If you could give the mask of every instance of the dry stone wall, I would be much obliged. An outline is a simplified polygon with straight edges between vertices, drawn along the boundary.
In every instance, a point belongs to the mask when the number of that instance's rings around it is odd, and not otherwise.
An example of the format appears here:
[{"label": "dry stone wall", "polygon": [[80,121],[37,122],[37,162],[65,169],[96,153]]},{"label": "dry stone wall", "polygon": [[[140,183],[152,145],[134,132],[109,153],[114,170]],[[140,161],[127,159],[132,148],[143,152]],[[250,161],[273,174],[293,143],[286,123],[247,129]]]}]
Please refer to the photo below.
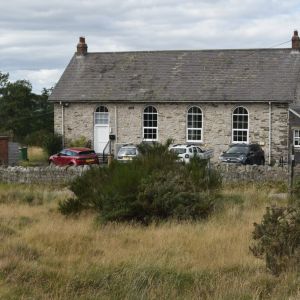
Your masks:
[{"label": "dry stone wall", "polygon": [[222,177],[223,182],[227,183],[234,182],[240,182],[244,181],[249,182],[288,182],[289,176],[289,171],[287,166],[280,167],[276,166],[271,167],[269,166],[247,165],[220,164],[212,166],[219,171]]},{"label": "dry stone wall", "polygon": [[[82,175],[87,170],[91,167],[85,166],[83,167],[75,167],[61,168],[57,167],[53,168],[49,167],[30,167],[26,168],[22,167],[0,167],[0,182],[7,183],[41,184],[53,184],[57,185],[68,184],[75,178]],[[256,166],[242,166],[226,164],[214,165],[212,167],[218,170],[223,178],[223,182],[240,182],[242,181],[253,182],[284,181],[288,181],[288,169],[286,166],[282,167]]]},{"label": "dry stone wall", "polygon": [[19,166],[15,167],[0,167],[0,182],[7,183],[13,183],[36,184],[49,184],[62,185],[70,183],[72,180],[78,176],[81,176],[87,168],[83,167],[71,167],[67,168],[51,167],[22,167]]}]

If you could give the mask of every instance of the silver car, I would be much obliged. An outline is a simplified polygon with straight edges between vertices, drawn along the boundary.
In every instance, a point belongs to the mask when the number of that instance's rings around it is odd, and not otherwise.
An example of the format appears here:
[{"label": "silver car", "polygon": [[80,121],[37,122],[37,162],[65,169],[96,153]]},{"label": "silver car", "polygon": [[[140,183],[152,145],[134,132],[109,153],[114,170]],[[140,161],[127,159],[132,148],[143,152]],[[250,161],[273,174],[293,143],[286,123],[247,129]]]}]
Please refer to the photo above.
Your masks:
[{"label": "silver car", "polygon": [[170,151],[174,153],[178,156],[178,161],[183,161],[181,162],[189,163],[191,158],[195,156],[199,157],[201,159],[208,159],[212,157],[214,152],[212,151],[214,150],[205,150],[196,145],[178,144],[176,145],[171,145],[169,148]]},{"label": "silver car", "polygon": [[117,156],[117,160],[120,161],[126,162],[130,161],[134,158],[139,154],[138,150],[136,146],[132,144],[128,144],[123,146],[119,149]]}]

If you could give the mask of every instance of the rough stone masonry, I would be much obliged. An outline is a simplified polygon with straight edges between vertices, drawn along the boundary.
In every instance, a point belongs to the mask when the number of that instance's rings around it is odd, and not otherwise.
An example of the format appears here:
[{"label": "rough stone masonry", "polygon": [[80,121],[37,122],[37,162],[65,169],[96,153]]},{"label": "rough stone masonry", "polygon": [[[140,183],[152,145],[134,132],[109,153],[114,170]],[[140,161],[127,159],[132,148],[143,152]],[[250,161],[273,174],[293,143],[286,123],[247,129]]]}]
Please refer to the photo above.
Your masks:
[{"label": "rough stone masonry", "polygon": [[[90,169],[89,165],[81,167],[64,167],[66,168],[57,167],[0,167],[0,182],[5,183],[41,184],[65,185],[69,183],[78,176],[81,176],[86,171]],[[258,166],[252,166],[248,165],[244,166],[240,165],[225,164],[215,165],[214,166],[220,173],[224,182],[228,183],[231,182],[243,182],[241,181],[250,182],[287,182],[288,178],[288,169],[286,166],[282,167]]]}]

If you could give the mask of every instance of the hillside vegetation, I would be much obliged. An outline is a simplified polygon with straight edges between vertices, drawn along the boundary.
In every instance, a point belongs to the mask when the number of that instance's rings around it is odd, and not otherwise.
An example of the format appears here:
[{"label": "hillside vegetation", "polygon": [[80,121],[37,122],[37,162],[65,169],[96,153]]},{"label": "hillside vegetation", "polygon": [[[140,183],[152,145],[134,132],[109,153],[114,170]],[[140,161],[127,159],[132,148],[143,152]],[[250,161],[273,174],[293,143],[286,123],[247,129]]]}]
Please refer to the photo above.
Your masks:
[{"label": "hillside vegetation", "polygon": [[254,222],[260,221],[267,205],[275,202],[268,196],[271,191],[276,192],[275,187],[247,185],[225,187],[222,192],[224,197],[217,209],[207,220],[188,222],[170,222],[146,225],[109,223],[101,226],[97,219],[97,214],[87,211],[76,217],[66,217],[57,211],[58,202],[72,197],[70,190],[39,186],[0,185],[0,299],[7,299],[237,299],[300,299],[300,276],[290,271],[275,277],[266,271],[264,261],[255,258],[249,250]]}]

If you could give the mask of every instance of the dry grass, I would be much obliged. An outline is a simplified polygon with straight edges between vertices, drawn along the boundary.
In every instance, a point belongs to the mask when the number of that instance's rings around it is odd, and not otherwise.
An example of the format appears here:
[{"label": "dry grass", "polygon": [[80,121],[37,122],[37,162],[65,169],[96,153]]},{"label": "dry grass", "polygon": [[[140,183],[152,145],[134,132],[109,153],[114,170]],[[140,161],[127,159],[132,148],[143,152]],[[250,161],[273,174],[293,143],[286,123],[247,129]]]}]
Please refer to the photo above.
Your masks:
[{"label": "dry grass", "polygon": [[[56,190],[50,187],[32,187],[1,185],[0,190],[0,232],[0,299],[171,299],[299,299],[300,295],[299,285],[300,280],[297,274],[289,273],[276,278],[266,272],[263,262],[254,258],[248,250],[254,221],[260,221],[265,206],[271,202],[267,196],[268,190],[250,186],[224,190],[224,194],[228,199],[209,220],[192,223],[168,223],[146,227],[135,225],[111,224],[103,227],[95,222],[95,215],[88,213],[75,218],[65,218],[57,212],[57,202],[69,196],[68,190]],[[25,195],[31,193],[33,201],[22,200],[21,194]]]},{"label": "dry grass", "polygon": [[48,156],[46,152],[41,148],[40,147],[30,146],[32,147],[28,147],[27,151],[28,161],[23,161],[22,160],[21,165],[26,166],[32,166],[47,165],[48,163]]},{"label": "dry grass", "polygon": [[33,146],[28,148],[28,156],[29,160],[35,161],[39,161],[44,160],[48,157],[47,156],[45,152],[42,148],[38,147],[35,147]]}]

